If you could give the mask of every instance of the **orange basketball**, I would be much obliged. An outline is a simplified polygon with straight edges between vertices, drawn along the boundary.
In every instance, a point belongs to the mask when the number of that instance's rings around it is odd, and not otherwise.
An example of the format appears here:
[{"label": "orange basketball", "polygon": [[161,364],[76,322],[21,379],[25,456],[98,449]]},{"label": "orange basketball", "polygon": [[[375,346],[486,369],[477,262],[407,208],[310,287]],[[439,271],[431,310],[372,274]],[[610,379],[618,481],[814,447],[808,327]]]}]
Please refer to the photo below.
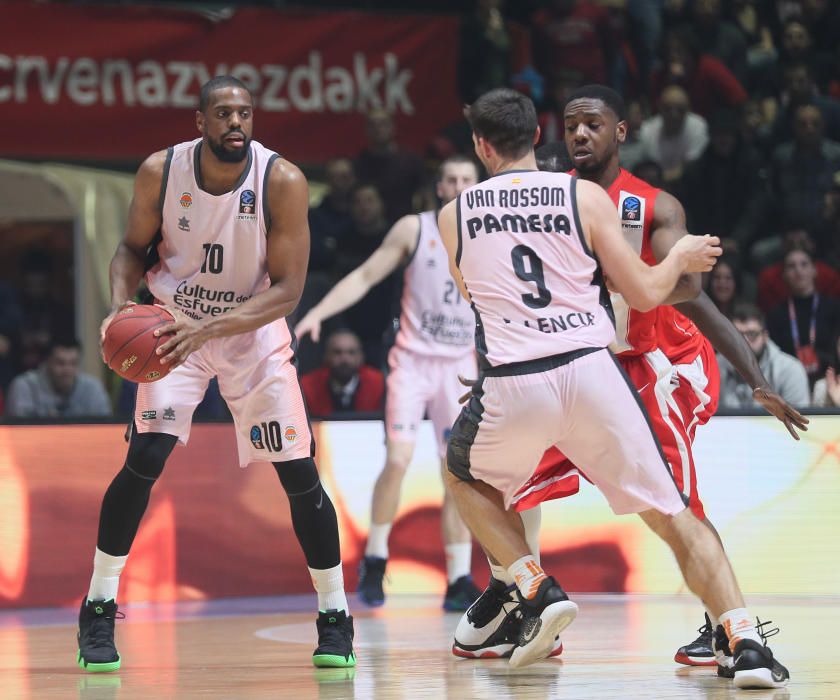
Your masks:
[{"label": "orange basketball", "polygon": [[129,305],[119,311],[106,329],[103,345],[103,352],[107,365],[120,376],[128,380],[140,383],[155,382],[168,374],[171,368],[169,364],[161,364],[155,352],[158,347],[167,341],[169,335],[154,336],[155,330],[174,321],[173,315],[159,306],[151,305]]}]

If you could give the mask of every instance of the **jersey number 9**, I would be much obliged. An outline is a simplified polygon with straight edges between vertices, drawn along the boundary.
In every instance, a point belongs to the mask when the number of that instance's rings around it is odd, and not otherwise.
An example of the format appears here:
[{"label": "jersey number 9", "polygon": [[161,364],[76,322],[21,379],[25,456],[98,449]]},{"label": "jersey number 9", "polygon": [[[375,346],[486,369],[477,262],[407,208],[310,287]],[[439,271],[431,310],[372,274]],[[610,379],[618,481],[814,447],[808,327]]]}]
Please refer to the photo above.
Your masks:
[{"label": "jersey number 9", "polygon": [[539,309],[548,306],[552,299],[551,294],[545,284],[544,270],[542,261],[533,249],[526,245],[516,245],[511,252],[511,257],[514,271],[517,277],[523,281],[535,284],[538,294],[529,293],[521,295],[522,300],[530,309]]}]

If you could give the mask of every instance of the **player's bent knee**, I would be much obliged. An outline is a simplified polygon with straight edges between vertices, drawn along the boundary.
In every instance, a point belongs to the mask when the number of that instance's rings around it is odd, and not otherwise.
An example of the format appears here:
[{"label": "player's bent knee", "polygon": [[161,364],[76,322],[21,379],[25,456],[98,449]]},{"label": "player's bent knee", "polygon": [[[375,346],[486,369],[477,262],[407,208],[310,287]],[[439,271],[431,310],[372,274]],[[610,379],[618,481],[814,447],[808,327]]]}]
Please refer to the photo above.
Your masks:
[{"label": "player's bent knee", "polygon": [[152,481],[157,480],[163,471],[166,461],[177,443],[177,436],[161,433],[139,433],[134,430],[131,438],[124,468],[136,476]]},{"label": "player's bent knee", "polygon": [[290,498],[305,495],[315,490],[320,485],[320,479],[314,459],[309,457],[299,459],[272,463],[286,493]]},{"label": "player's bent knee", "polygon": [[397,474],[402,478],[407,471],[410,463],[410,459],[407,459],[402,456],[391,456],[386,459],[386,462],[384,468],[385,471]]}]

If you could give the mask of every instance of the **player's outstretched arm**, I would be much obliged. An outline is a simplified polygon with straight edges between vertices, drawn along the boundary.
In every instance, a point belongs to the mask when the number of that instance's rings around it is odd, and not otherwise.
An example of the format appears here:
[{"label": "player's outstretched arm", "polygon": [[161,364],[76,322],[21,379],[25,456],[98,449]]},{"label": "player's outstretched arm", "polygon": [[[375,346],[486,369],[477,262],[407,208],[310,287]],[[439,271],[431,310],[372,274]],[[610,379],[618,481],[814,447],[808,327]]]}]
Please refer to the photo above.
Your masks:
[{"label": "player's outstretched arm", "polygon": [[616,209],[606,192],[596,184],[578,179],[577,199],[584,235],[601,264],[612,286],[623,295],[631,307],[644,311],[650,310],[662,303],[673,290],[681,274],[685,272],[699,272],[711,270],[717,257],[722,253],[717,237],[686,235],[676,242],[663,261],[652,267],[643,262],[626,241],[620,231]]},{"label": "player's outstretched arm", "polygon": [[[651,243],[652,250],[657,261],[661,263],[678,240],[687,235],[685,212],[682,206],[676,198],[662,190],[657,196],[654,209],[654,216],[652,224]],[[674,288],[663,303],[674,304],[696,298],[701,291],[702,286],[700,272],[686,272],[681,274]]]},{"label": "player's outstretched arm", "polygon": [[753,389],[753,397],[766,410],[784,424],[794,439],[799,439],[796,429],[806,431],[809,420],[801,414],[778,394],[774,391],[762,372],[755,356],[743,336],[719,310],[705,293],[701,293],[696,299],[676,305],[675,308],[692,320],[717,350],[729,361],[742,377]]},{"label": "player's outstretched arm", "polygon": [[398,220],[389,231],[381,244],[368,259],[338,282],[328,294],[301,319],[295,328],[296,335],[300,338],[307,334],[311,335],[313,341],[318,342],[323,321],[351,307],[361,299],[375,286],[395,270],[401,264],[410,257],[417,243],[419,232],[419,221],[417,215],[407,215]]}]

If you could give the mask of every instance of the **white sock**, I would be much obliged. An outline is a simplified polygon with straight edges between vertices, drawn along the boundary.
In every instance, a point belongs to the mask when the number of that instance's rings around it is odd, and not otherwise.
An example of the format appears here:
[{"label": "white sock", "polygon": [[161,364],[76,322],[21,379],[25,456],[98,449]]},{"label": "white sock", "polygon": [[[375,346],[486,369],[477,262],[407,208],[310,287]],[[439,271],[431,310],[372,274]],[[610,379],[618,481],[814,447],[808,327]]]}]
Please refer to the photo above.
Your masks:
[{"label": "white sock", "polygon": [[389,554],[388,545],[388,539],[392,525],[391,523],[381,524],[371,523],[365,552],[365,556],[377,557],[387,559]]},{"label": "white sock", "polygon": [[338,566],[322,570],[309,568],[313,585],[317,593],[319,612],[325,612],[331,610],[339,611],[344,610],[349,616],[349,610],[344,589],[342,566],[339,562]]},{"label": "white sock", "polygon": [[116,600],[119,586],[119,579],[127,560],[127,556],[112,556],[96,548],[94,559],[94,567],[88,594],[88,601],[101,600]]},{"label": "white sock", "polygon": [[547,578],[545,573],[532,555],[526,555],[513,563],[508,569],[523,597],[527,599],[532,599],[536,594],[539,587],[543,580]]},{"label": "white sock", "polygon": [[493,563],[488,560],[488,564],[491,572],[492,577],[504,583],[508,586],[512,585],[514,582],[513,578],[505,567]]},{"label": "white sock", "polygon": [[720,622],[723,626],[730,641],[730,647],[734,653],[734,648],[739,641],[746,639],[750,639],[762,645],[762,641],[756,629],[752,618],[746,608],[736,609],[725,612],[720,615]]},{"label": "white sock", "polygon": [[525,538],[531,552],[538,565],[540,562],[540,538],[541,516],[541,507],[538,505],[533,508],[520,512],[520,516],[523,522],[525,530]]},{"label": "white sock", "polygon": [[467,541],[466,543],[455,543],[445,545],[445,552],[448,584],[454,583],[458,579],[471,573],[471,565],[472,543]]}]

